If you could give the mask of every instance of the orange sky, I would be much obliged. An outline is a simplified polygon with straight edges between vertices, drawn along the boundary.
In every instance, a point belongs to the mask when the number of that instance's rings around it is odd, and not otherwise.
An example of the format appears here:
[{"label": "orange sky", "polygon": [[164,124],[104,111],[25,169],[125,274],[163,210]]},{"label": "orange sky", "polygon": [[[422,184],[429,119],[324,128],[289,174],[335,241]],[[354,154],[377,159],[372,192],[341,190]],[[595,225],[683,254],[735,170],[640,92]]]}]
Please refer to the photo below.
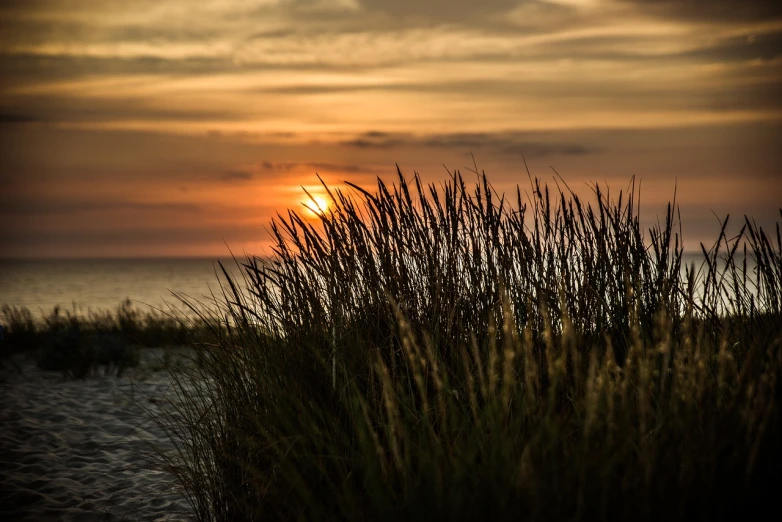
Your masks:
[{"label": "orange sky", "polygon": [[782,189],[779,146],[782,136],[782,8],[779,3],[730,0],[486,0],[385,1],[375,0],[5,0],[0,11],[0,257],[226,255],[226,243],[236,252],[262,253],[268,237],[264,227],[276,211],[302,207],[302,186],[315,187],[318,173],[331,183],[347,180],[369,186],[378,175],[392,181],[397,162],[408,175],[418,170],[426,181],[441,181],[449,170],[472,167],[471,153],[500,190],[526,182],[522,153],[535,174],[551,180],[553,165],[573,188],[595,180],[623,189],[632,175],[642,179],[647,222],[653,221],[677,183],[688,250],[717,234],[717,216],[750,214],[769,227],[779,217]]}]

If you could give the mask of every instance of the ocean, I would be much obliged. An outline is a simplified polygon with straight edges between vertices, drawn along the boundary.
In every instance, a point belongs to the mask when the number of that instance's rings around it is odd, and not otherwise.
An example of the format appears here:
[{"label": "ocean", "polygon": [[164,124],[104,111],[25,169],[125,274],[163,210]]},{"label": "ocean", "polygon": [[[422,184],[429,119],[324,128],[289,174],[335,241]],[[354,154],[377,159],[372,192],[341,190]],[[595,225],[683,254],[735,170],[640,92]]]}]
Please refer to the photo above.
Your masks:
[{"label": "ocean", "polygon": [[[170,292],[175,291],[200,301],[209,301],[210,291],[220,291],[220,280],[216,273],[219,269],[216,258],[170,258],[166,259],[74,259],[0,260],[0,303],[20,307],[26,307],[38,317],[46,316],[57,306],[83,314],[89,311],[114,310],[124,299],[130,299],[136,307],[142,310],[150,306],[167,310],[169,304],[181,304]],[[692,263],[699,267],[703,259],[702,253],[689,253],[684,255],[683,266]],[[240,276],[240,271],[233,259],[220,259],[233,275]],[[750,262],[750,267],[754,269],[754,262]]]},{"label": "ocean", "polygon": [[[91,311],[114,310],[124,300],[129,298],[140,311],[151,307],[166,309],[170,303],[179,306],[179,301],[172,295],[172,291],[180,292],[198,300],[206,300],[212,291],[220,291],[220,281],[215,273],[220,271],[216,258],[171,258],[167,259],[68,259],[0,260],[0,304],[29,308],[36,316],[48,315],[56,306],[82,314]],[[240,274],[233,259],[220,259],[232,274]]]}]

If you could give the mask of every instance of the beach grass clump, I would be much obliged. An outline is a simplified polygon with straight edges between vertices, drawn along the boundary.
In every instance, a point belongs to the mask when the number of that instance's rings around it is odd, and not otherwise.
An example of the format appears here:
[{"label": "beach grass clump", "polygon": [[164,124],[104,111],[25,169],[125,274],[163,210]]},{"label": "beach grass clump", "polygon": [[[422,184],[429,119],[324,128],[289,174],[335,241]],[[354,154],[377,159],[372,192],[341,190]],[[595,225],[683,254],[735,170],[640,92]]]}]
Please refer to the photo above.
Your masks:
[{"label": "beach grass clump", "polygon": [[374,193],[349,183],[344,191],[324,186],[332,201],[316,225],[292,210],[272,221],[273,258],[247,257],[242,279],[228,278],[222,298],[211,305],[188,302],[211,328],[212,340],[193,345],[196,362],[187,372],[172,374],[176,397],[158,420],[179,450],[163,458],[185,487],[199,520],[534,520],[712,519],[745,516],[771,502],[780,472],[780,402],[782,359],[782,247],[778,223],[775,238],[746,218],[738,235],[727,237],[727,220],[713,246],[702,248],[702,266],[682,266],[683,250],[675,200],[655,227],[642,229],[636,189],[613,197],[595,185],[594,201],[585,202],[561,183],[554,190],[532,178],[526,195],[518,187],[512,200],[495,192],[484,175],[469,187],[458,172],[442,185],[424,186],[417,175],[410,183],[401,175],[393,187],[380,180]]},{"label": "beach grass clump", "polygon": [[31,349],[35,346],[37,339],[37,335],[38,329],[33,315],[29,309],[4,305],[2,308],[2,314],[4,319],[2,325],[3,329],[0,344],[2,348],[2,356],[0,360],[13,352],[24,351]]},{"label": "beach grass clump", "polygon": [[82,378],[102,368],[106,372],[121,374],[126,368],[138,366],[139,360],[139,347],[152,347],[186,346],[210,333],[208,328],[197,321],[186,321],[180,317],[154,310],[141,311],[127,298],[113,311],[90,311],[86,314],[56,307],[49,313],[37,319],[28,308],[5,305],[1,308],[5,334],[0,342],[3,358],[22,352],[33,354],[37,358],[38,366],[44,370],[61,372],[68,376]]}]

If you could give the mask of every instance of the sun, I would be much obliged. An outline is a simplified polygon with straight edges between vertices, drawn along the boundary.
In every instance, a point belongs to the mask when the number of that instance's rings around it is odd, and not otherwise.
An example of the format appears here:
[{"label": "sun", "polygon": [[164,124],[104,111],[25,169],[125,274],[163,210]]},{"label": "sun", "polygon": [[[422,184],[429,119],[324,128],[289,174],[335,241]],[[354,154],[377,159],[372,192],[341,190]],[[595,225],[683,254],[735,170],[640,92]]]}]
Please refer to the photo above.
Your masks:
[{"label": "sun", "polygon": [[318,196],[313,196],[312,199],[308,198],[303,202],[306,209],[306,213],[312,217],[316,217],[324,213],[328,210],[329,206],[328,202],[325,198]]}]

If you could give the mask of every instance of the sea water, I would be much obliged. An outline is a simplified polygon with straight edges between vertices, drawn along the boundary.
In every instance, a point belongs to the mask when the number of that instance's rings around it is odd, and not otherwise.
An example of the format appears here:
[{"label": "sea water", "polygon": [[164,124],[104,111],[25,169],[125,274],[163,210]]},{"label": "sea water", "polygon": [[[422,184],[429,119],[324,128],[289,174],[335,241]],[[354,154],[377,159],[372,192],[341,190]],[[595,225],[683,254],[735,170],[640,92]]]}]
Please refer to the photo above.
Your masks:
[{"label": "sea water", "polygon": [[[0,304],[27,308],[38,317],[49,315],[55,306],[81,314],[91,311],[113,310],[126,299],[130,299],[134,306],[142,310],[149,307],[165,310],[171,305],[181,308],[182,304],[171,292],[176,292],[198,302],[210,302],[212,294],[219,294],[225,281],[218,263],[222,263],[233,277],[241,278],[242,270],[233,259],[201,258],[168,258],[164,259],[70,259],[0,260]],[[705,270],[702,253],[686,253],[682,261],[682,277],[686,266],[694,266],[702,278]],[[748,263],[749,283],[753,283],[755,263],[750,259]],[[696,284],[696,296],[700,290]]]},{"label": "sea water", "polygon": [[115,310],[124,299],[130,299],[134,306],[142,310],[150,307],[167,310],[170,304],[181,308],[181,303],[171,292],[180,293],[198,301],[208,301],[212,293],[219,293],[224,279],[218,261],[222,262],[232,275],[239,275],[241,271],[233,259],[199,258],[170,258],[166,259],[66,259],[0,260],[0,303],[18,307],[25,307],[38,316],[48,315],[55,306],[81,314],[91,311]]}]

